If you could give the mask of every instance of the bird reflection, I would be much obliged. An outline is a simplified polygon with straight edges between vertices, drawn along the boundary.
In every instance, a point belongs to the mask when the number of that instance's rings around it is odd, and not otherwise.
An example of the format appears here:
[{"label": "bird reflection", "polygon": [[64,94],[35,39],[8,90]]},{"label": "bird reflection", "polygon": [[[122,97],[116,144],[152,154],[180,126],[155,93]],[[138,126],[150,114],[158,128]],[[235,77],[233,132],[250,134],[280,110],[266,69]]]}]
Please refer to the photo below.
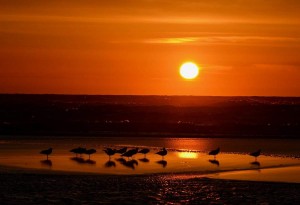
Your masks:
[{"label": "bird reflection", "polygon": [[110,161],[108,161],[103,165],[107,168],[114,167],[116,167],[116,163],[114,161],[108,160]]},{"label": "bird reflection", "polygon": [[122,164],[122,163],[126,163],[126,160],[123,158],[119,158],[115,160],[119,162]]},{"label": "bird reflection", "polygon": [[70,158],[71,160],[81,164],[82,164],[86,161],[82,158],[78,157],[74,157]]},{"label": "bird reflection", "polygon": [[40,161],[41,165],[51,168],[49,167],[52,167],[52,161],[48,159],[46,160],[42,160]]},{"label": "bird reflection", "polygon": [[139,159],[139,161],[146,163],[150,162],[150,160],[146,158],[141,158],[143,159]]},{"label": "bird reflection", "polygon": [[215,160],[208,160],[210,163],[215,165],[220,166],[220,165],[219,161],[214,159]]},{"label": "bird reflection", "polygon": [[91,164],[92,165],[96,164],[96,161],[89,159],[84,162],[87,164]]},{"label": "bird reflection", "polygon": [[258,161],[254,161],[250,163],[252,165],[258,167],[260,167],[260,162]]},{"label": "bird reflection", "polygon": [[161,167],[165,168],[167,165],[167,161],[163,160],[158,161],[155,163],[157,163],[161,165],[163,166]]},{"label": "bird reflection", "polygon": [[138,161],[133,159],[131,160],[126,161],[125,159],[121,158],[115,160],[121,163],[119,164],[121,164],[126,167],[130,168],[134,170],[136,167],[137,165],[138,167]]},{"label": "bird reflection", "polygon": [[71,160],[76,162],[80,164],[86,164],[95,165],[96,163],[96,161],[88,159],[86,160],[80,157],[74,157],[70,158]]}]

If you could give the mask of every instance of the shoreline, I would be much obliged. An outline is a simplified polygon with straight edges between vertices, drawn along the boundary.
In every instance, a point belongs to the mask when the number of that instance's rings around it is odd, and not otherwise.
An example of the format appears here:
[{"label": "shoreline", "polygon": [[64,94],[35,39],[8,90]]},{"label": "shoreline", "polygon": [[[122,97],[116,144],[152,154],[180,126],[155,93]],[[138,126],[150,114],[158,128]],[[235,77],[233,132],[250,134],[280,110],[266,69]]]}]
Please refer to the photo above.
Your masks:
[{"label": "shoreline", "polygon": [[74,176],[78,175],[83,176],[91,176],[114,177],[128,177],[132,176],[136,177],[140,176],[141,177],[150,177],[161,176],[182,179],[205,178],[225,180],[250,181],[248,182],[264,182],[283,183],[300,184],[300,182],[294,181],[293,182],[289,181],[280,181],[260,180],[248,179],[248,180],[236,178],[237,179],[222,179],[217,175],[234,175],[238,173],[242,173],[241,174],[253,171],[263,171],[268,170],[275,171],[280,169],[289,168],[300,168],[300,164],[281,165],[259,168],[237,169],[228,170],[210,171],[199,171],[177,172],[172,172],[150,173],[129,174],[127,173],[116,174],[98,173],[83,171],[78,171],[56,170],[48,170],[40,168],[29,168],[14,166],[8,166],[0,164],[0,173],[9,174],[22,174],[45,175],[70,175]]}]

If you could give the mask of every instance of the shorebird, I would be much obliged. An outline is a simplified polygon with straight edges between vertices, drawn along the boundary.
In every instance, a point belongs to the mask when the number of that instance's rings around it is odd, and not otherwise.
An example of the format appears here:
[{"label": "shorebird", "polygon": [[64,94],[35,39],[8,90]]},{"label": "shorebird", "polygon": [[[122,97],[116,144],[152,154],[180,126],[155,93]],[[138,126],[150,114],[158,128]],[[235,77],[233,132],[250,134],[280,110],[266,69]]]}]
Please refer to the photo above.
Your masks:
[{"label": "shorebird", "polygon": [[48,154],[49,156],[52,152],[52,148],[48,148],[50,149],[43,150],[39,153],[42,154],[43,154],[47,156],[47,161],[48,159]]},{"label": "shorebird", "polygon": [[219,146],[218,148],[209,152],[209,155],[214,155],[214,160],[216,157],[216,155],[218,155],[220,151],[220,150]]},{"label": "shorebird", "polygon": [[255,161],[257,161],[257,157],[260,156],[261,152],[261,149],[258,150],[249,154],[251,156],[255,157]]},{"label": "shorebird", "polygon": [[83,148],[79,147],[78,152],[78,153],[80,156],[81,158],[82,154],[84,154],[86,152],[86,148]]},{"label": "shorebird", "polygon": [[126,152],[127,151],[127,147],[123,147],[123,148],[116,150],[116,153],[122,154]]},{"label": "shorebird", "polygon": [[71,149],[70,152],[74,152],[72,153],[76,154],[76,158],[78,155],[78,150],[81,148],[79,147],[77,148]]},{"label": "shorebird", "polygon": [[162,150],[156,153],[157,154],[163,157],[162,158],[163,160],[165,155],[166,156],[167,155],[167,151],[164,147]]},{"label": "shorebird", "polygon": [[86,148],[78,147],[79,148],[75,148],[69,151],[72,152],[76,154],[76,158],[77,157],[79,153],[80,155],[80,156],[86,152]]},{"label": "shorebird", "polygon": [[85,151],[85,154],[89,155],[89,161],[90,159],[90,155],[96,153],[96,150],[94,149],[89,149]]},{"label": "shorebird", "polygon": [[145,148],[141,150],[137,153],[141,153],[144,154],[144,158],[146,158],[146,154],[150,152],[151,151],[147,148]]},{"label": "shorebird", "polygon": [[134,155],[138,152],[138,148],[133,148],[135,149],[132,149],[126,152],[121,155],[122,156],[128,157],[128,158],[133,156]]},{"label": "shorebird", "polygon": [[109,157],[110,160],[110,157],[116,153],[116,150],[115,149],[107,148],[104,150],[105,152]]}]

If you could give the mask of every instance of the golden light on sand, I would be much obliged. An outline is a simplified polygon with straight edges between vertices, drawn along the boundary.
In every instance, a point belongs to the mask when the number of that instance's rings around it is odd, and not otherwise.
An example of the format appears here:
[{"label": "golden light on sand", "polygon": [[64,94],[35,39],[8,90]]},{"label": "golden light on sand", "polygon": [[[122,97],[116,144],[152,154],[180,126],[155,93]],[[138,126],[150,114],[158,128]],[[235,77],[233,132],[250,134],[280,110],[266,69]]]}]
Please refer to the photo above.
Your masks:
[{"label": "golden light on sand", "polygon": [[198,76],[199,72],[199,68],[198,67],[195,63],[191,62],[185,62],[187,63],[183,63],[180,68],[180,74],[183,78],[187,79],[191,80],[189,79],[194,79]]},{"label": "golden light on sand", "polygon": [[198,158],[198,153],[192,152],[179,152],[178,155],[179,158],[185,158],[194,159]]}]

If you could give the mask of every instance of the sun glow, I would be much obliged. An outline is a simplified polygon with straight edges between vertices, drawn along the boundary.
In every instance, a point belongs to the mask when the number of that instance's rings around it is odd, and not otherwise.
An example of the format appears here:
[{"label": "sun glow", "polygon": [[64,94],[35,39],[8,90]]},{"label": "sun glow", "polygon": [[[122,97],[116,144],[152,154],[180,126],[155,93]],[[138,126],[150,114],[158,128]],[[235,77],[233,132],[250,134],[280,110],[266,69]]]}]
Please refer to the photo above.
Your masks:
[{"label": "sun glow", "polygon": [[180,74],[183,78],[188,79],[193,79],[197,77],[199,73],[199,69],[197,65],[195,63],[191,62],[187,62],[183,64],[182,64],[180,68]]},{"label": "sun glow", "polygon": [[198,158],[198,153],[192,152],[179,152],[178,154],[179,158],[187,158],[194,159]]}]

